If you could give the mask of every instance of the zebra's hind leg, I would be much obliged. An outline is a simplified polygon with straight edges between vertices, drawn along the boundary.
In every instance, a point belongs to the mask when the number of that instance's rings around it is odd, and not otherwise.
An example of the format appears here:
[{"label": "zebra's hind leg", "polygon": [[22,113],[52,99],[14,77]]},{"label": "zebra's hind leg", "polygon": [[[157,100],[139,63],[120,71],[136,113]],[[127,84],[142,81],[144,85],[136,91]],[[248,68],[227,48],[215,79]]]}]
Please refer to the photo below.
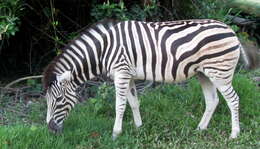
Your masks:
[{"label": "zebra's hind leg", "polygon": [[220,92],[225,99],[229,108],[231,112],[231,114],[232,130],[231,133],[230,138],[237,138],[240,132],[239,119],[239,97],[233,88],[232,84],[230,82],[230,84],[219,86],[217,87]]},{"label": "zebra's hind leg", "polygon": [[131,80],[130,83],[130,87],[127,95],[128,101],[132,110],[133,114],[134,121],[137,128],[141,126],[142,124],[142,123],[139,107],[140,106],[137,96],[136,86],[135,85],[134,80]]},{"label": "zebra's hind leg", "polygon": [[210,79],[217,88],[218,90],[222,95],[226,101],[231,113],[231,119],[232,129],[231,133],[230,138],[237,138],[240,132],[239,119],[239,97],[233,88],[232,83],[233,73],[228,77],[224,79],[213,77],[210,78]]},{"label": "zebra's hind leg", "polygon": [[198,79],[200,82],[204,96],[205,100],[205,104],[206,106],[205,111],[201,120],[197,128],[197,130],[203,130],[207,129],[207,127],[216,108],[219,102],[219,98],[218,97],[216,88],[213,84],[204,74],[200,73],[199,75],[198,73]]},{"label": "zebra's hind leg", "polygon": [[112,135],[114,141],[117,137],[122,131],[122,123],[125,110],[126,106],[127,98],[127,93],[128,95],[130,81],[132,76],[128,73],[117,72],[115,73],[114,82],[116,93],[116,116],[114,125],[113,129],[113,133]]}]

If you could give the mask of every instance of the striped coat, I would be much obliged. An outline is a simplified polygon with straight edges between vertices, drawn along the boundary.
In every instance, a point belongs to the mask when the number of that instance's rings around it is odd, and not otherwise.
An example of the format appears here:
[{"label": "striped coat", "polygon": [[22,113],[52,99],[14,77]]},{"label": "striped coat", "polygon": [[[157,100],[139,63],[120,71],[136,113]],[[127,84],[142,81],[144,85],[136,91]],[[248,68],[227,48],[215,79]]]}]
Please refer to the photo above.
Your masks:
[{"label": "striped coat", "polygon": [[[235,68],[238,61],[241,50],[245,53],[238,39],[233,31],[224,23],[214,20],[183,20],[181,21],[157,22],[141,22],[135,21],[113,22],[99,23],[89,28],[65,47],[63,53],[56,57],[47,67],[44,73],[43,83],[48,103],[47,122],[50,129],[56,132],[61,130],[63,121],[78,100],[78,97],[75,92],[79,85],[94,78],[99,75],[104,74],[114,79],[116,91],[116,117],[113,132],[114,139],[122,132],[122,121],[127,100],[131,107],[135,123],[137,127],[142,125],[134,80],[138,79],[162,82],[179,82],[187,79],[197,74],[205,97],[206,105],[206,109],[197,129],[206,129],[219,100],[217,94],[217,90],[223,95],[227,102],[231,112],[232,122],[232,127],[231,138],[237,137],[240,131],[238,110],[239,108],[239,98],[232,86],[232,80]],[[58,98],[62,102],[56,102]]]}]

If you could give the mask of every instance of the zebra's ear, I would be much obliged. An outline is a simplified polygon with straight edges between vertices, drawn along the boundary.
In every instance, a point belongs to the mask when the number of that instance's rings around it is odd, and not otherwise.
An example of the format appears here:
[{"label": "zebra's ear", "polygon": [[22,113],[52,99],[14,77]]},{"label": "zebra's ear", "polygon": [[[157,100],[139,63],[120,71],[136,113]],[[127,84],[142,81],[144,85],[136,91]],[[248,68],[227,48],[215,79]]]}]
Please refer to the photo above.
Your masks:
[{"label": "zebra's ear", "polygon": [[70,71],[65,71],[65,72],[61,74],[56,76],[57,81],[59,82],[70,81],[72,80],[72,72]]}]

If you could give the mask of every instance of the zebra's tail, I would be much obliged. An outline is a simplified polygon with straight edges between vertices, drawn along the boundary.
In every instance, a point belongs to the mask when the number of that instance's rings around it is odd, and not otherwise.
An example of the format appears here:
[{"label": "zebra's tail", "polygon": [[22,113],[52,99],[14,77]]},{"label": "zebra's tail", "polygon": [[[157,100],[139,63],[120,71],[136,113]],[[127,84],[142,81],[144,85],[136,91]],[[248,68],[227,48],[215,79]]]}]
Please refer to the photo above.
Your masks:
[{"label": "zebra's tail", "polygon": [[254,45],[250,43],[244,42],[243,42],[241,46],[241,54],[244,61],[245,65],[247,69],[255,69],[260,68],[260,50]]}]

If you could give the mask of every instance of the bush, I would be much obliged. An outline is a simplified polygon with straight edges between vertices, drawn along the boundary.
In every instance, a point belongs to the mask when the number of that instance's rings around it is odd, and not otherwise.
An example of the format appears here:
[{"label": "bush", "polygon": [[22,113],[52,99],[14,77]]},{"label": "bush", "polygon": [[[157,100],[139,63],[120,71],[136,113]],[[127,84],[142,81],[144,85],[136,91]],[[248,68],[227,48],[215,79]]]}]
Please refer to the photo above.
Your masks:
[{"label": "bush", "polygon": [[105,18],[111,18],[121,20],[139,20],[144,21],[148,19],[148,20],[153,21],[160,21],[160,18],[162,18],[162,11],[158,6],[157,2],[155,1],[151,1],[153,2],[149,5],[145,5],[143,6],[144,8],[141,7],[140,4],[132,4],[128,9],[123,1],[118,2],[120,3],[115,3],[108,1],[102,4],[98,4],[94,3],[92,6],[91,12],[91,16],[95,19],[92,20],[95,22],[101,20]]},{"label": "bush", "polygon": [[17,31],[19,30],[18,26],[19,26],[21,22],[19,17],[21,16],[23,8],[23,3],[19,0],[2,0],[4,1],[0,3],[0,40],[3,39],[8,39],[10,36],[14,36]]}]

